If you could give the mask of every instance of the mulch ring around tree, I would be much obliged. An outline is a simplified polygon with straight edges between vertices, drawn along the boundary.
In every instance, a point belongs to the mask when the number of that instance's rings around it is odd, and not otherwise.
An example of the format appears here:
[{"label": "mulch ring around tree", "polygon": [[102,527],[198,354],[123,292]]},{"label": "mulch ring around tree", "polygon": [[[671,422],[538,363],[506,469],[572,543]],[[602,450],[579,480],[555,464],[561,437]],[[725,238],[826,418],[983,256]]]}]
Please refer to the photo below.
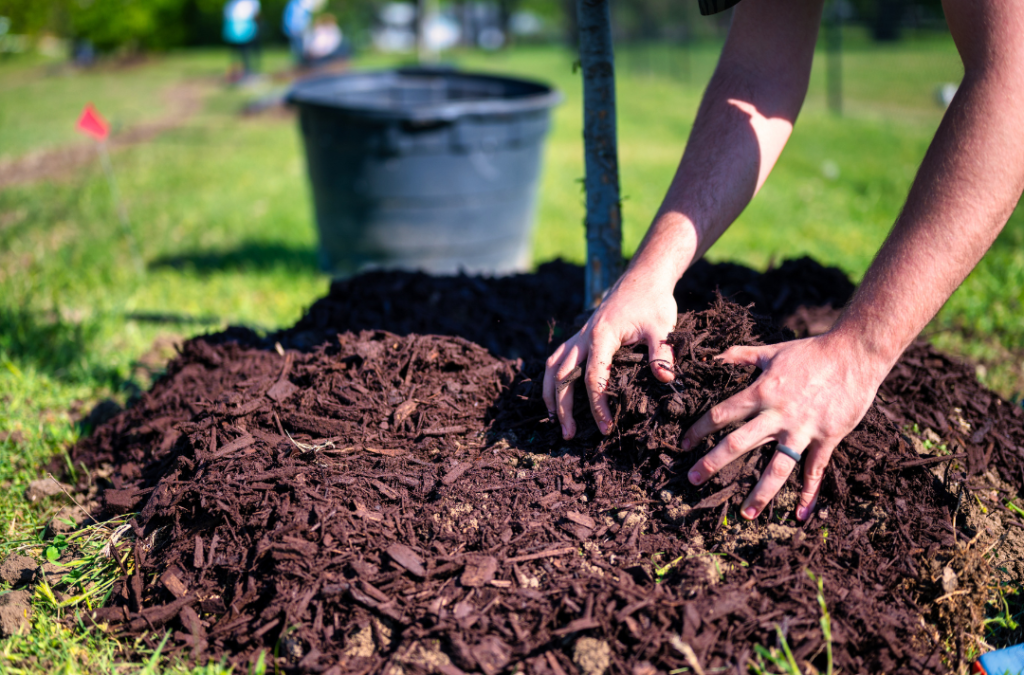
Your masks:
[{"label": "mulch ring around tree", "polygon": [[[170,630],[169,650],[198,662],[224,657],[246,669],[263,655],[282,671],[300,673],[601,673],[744,672],[768,651],[787,648],[803,672],[833,666],[846,672],[937,673],[958,668],[981,634],[985,606],[998,584],[1023,578],[1024,522],[1004,506],[1024,477],[1023,411],[981,387],[970,369],[920,344],[911,348],[887,379],[867,417],[833,454],[817,514],[804,524],[792,519],[800,484],[797,472],[756,523],[739,519],[738,506],[765,467],[774,447],[752,452],[700,487],[689,486],[685,473],[727,430],[688,454],[677,450],[679,437],[699,415],[756,379],[755,369],[722,364],[713,357],[733,344],[766,344],[824,331],[854,288],[843,275],[804,258],[762,274],[734,265],[697,264],[676,287],[680,316],[672,335],[676,380],[668,386],[651,378],[642,349],[617,353],[610,384],[616,431],[603,438],[587,415],[578,413],[578,437],[565,443],[539,400],[543,358],[575,325],[583,271],[564,264],[543,265],[536,274],[494,279],[377,273],[337,283],[294,328],[264,339],[242,328],[188,341],[153,389],[75,446],[71,458],[108,476],[99,495],[109,514],[134,512],[134,572],[117,583],[111,604],[87,617],[119,634],[156,642]],[[576,411],[589,408],[578,386]]]}]

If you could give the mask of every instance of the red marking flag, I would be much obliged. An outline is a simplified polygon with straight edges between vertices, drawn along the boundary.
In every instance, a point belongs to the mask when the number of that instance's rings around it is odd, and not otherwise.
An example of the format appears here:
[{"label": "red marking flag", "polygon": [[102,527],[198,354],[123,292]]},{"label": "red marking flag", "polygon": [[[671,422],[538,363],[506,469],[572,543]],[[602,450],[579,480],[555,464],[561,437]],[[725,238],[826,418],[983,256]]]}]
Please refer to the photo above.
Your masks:
[{"label": "red marking flag", "polygon": [[93,105],[89,102],[85,107],[77,123],[77,130],[82,133],[92,136],[99,141],[105,140],[109,134],[109,125],[100,115]]}]

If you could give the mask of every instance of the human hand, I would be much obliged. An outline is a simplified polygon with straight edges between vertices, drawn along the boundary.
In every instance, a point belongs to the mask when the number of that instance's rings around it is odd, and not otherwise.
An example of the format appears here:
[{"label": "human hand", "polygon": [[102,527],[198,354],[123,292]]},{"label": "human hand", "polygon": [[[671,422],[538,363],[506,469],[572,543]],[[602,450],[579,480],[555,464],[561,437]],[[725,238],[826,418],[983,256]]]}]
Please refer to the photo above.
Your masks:
[{"label": "human hand", "polygon": [[[891,366],[863,356],[852,340],[829,333],[822,336],[762,347],[734,346],[718,357],[725,363],[756,366],[764,372],[746,389],[713,407],[688,430],[681,441],[683,450],[690,450],[704,437],[733,423],[747,421],[744,425],[727,435],[707,454],[696,463],[689,473],[690,482],[698,486],[736,459],[759,446],[775,441],[805,456],[803,483],[796,514],[799,520],[806,520],[813,512],[831,454],[842,439],[853,430],[867,412],[878,388]],[[777,450],[757,484],[741,506],[741,516],[749,520],[756,518],[784,484],[798,462]]]},{"label": "human hand", "polygon": [[677,320],[677,308],[673,295],[674,281],[657,282],[653,276],[636,271],[626,273],[609,291],[604,300],[579,332],[556,349],[547,360],[543,383],[543,398],[550,416],[559,418],[564,439],[569,440],[577,433],[573,413],[574,381],[563,384],[574,369],[586,363],[584,382],[589,396],[591,411],[602,434],[609,434],[612,428],[612,418],[606,395],[613,355],[620,347],[645,342],[648,348],[648,355],[653,373],[661,382],[670,382],[673,378],[671,348],[664,342]]}]

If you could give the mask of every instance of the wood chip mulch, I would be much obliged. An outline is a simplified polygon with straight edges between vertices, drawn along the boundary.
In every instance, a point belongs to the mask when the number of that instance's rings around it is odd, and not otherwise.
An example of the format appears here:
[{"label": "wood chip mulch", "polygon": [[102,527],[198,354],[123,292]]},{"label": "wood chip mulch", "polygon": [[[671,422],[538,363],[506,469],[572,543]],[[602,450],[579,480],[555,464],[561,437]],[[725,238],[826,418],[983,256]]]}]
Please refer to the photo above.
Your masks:
[{"label": "wood chip mulch", "polygon": [[[241,328],[188,341],[151,390],[72,449],[73,462],[110,470],[101,495],[109,513],[135,512],[135,571],[118,583],[111,606],[94,611],[88,620],[154,643],[169,629],[171,651],[199,662],[225,657],[246,671],[263,653],[280,671],[294,673],[586,673],[746,672],[756,645],[779,648],[782,637],[805,672],[827,665],[817,581],[829,610],[834,666],[844,672],[941,673],[963,660],[999,572],[982,550],[1019,545],[1011,518],[980,520],[971,493],[993,500],[992,480],[1019,486],[1024,478],[1024,421],[1021,410],[980,386],[970,369],[920,344],[901,359],[865,418],[832,457],[818,513],[805,524],[791,518],[800,486],[796,474],[757,523],[742,522],[737,507],[764,469],[773,447],[753,452],[698,489],[689,485],[685,473],[714,440],[687,454],[677,450],[679,436],[703,411],[749,384],[758,373],[712,359],[729,345],[772,343],[823,330],[854,288],[842,274],[803,258],[761,275],[740,266],[698,264],[676,288],[681,314],[670,340],[676,359],[676,382],[666,386],[651,378],[642,350],[621,350],[611,376],[616,433],[600,436],[577,386],[579,434],[565,443],[539,400],[543,357],[578,324],[582,270],[556,262],[533,274],[494,279],[377,273],[338,283],[294,328],[265,338]],[[916,422],[941,435],[949,455],[922,454],[907,429]]]}]

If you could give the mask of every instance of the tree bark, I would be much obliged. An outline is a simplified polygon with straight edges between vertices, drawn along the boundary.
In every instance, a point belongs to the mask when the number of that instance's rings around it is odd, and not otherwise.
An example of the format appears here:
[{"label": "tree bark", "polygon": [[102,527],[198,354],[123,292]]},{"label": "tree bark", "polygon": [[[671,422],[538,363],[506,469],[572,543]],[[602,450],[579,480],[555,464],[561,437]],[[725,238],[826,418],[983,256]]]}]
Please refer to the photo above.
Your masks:
[{"label": "tree bark", "polygon": [[613,49],[610,20],[610,0],[578,0],[579,53],[584,85],[584,134],[586,178],[586,228],[587,250],[585,309],[593,308],[599,304],[604,293],[619,276],[622,261],[621,240],[621,212],[617,158],[616,115]]}]

